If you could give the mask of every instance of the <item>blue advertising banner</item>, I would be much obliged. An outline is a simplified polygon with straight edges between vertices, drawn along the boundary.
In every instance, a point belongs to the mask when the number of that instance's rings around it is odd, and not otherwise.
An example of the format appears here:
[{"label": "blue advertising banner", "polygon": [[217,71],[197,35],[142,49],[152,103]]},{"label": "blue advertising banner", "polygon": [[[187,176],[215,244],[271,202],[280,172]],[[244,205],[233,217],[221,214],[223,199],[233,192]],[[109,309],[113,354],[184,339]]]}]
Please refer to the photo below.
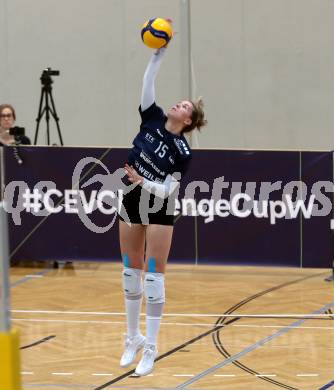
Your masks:
[{"label": "blue advertising banner", "polygon": [[[182,181],[176,206],[175,228],[170,256],[171,260],[202,264],[211,263],[316,267],[330,267],[333,257],[332,232],[331,228],[333,187],[333,157],[331,152],[214,150],[195,150],[190,170]],[[118,222],[116,217],[118,185],[129,150],[121,148],[41,147],[19,147],[23,164],[19,165],[11,147],[4,148],[5,172],[5,195],[10,224],[10,251],[13,260],[101,260],[108,261],[120,259],[118,236]]]},{"label": "blue advertising banner", "polygon": [[330,267],[331,263],[334,259],[333,246],[333,231],[329,227],[333,218],[333,196],[334,192],[333,181],[333,157],[332,153],[316,152],[303,152],[301,157],[301,174],[302,180],[305,184],[308,191],[306,198],[308,202],[312,191],[318,194],[315,203],[314,217],[308,219],[303,217],[301,223],[302,250],[301,261],[301,266],[306,267]]},{"label": "blue advertising banner", "polygon": [[[221,253],[221,260],[228,263],[244,263],[260,264],[267,263],[279,265],[299,266],[300,252],[299,219],[292,219],[278,218],[274,221],[270,221],[270,210],[264,210],[263,217],[256,217],[253,212],[244,212],[242,216],[236,216],[230,213],[225,217],[216,216],[214,221],[207,223],[204,218],[198,218],[198,227],[200,240],[199,251],[200,262],[217,259],[217,253]],[[268,183],[268,191],[272,190],[269,195],[264,197],[269,201],[278,201],[282,199],[282,190],[288,182],[299,180],[299,154],[294,152],[276,152],[210,151],[206,158],[194,158],[194,167],[198,172],[200,165],[207,173],[207,179],[213,187],[213,182],[219,174],[224,176],[224,182],[229,185],[223,189],[221,198],[231,201],[237,193],[247,193],[250,197],[259,200],[261,191],[266,187],[263,183]]]}]

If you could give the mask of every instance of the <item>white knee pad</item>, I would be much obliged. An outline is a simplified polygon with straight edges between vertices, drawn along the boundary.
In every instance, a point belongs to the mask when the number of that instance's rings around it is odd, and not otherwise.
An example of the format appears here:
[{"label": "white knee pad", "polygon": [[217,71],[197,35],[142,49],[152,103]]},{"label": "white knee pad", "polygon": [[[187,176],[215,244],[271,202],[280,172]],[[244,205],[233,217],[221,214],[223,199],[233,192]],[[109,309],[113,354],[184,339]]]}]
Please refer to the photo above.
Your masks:
[{"label": "white knee pad", "polygon": [[164,274],[160,273],[151,273],[147,272],[145,275],[144,284],[144,291],[146,299],[148,303],[164,303],[165,301],[165,293],[164,278]]},{"label": "white knee pad", "polygon": [[125,293],[126,296],[134,296],[141,295],[143,291],[142,278],[141,276],[142,272],[140,269],[129,268],[125,268],[123,271],[123,286]]}]

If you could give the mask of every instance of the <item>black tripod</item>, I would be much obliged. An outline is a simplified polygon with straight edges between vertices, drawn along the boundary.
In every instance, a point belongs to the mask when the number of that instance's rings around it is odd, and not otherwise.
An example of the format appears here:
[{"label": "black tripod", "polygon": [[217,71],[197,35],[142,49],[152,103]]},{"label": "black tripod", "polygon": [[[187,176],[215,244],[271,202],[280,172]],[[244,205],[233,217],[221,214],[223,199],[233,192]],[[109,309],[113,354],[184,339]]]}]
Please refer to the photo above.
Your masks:
[{"label": "black tripod", "polygon": [[[38,144],[37,143],[38,134],[40,122],[45,113],[46,124],[47,130],[47,145],[50,145],[50,133],[49,128],[50,114],[55,120],[61,145],[63,145],[62,137],[59,125],[59,118],[57,114],[52,94],[52,85],[53,81],[51,76],[58,76],[60,72],[59,71],[51,70],[51,67],[44,70],[40,79],[42,84],[41,96],[40,99],[38,115],[36,119],[37,123],[34,141],[34,145]],[[51,108],[49,104],[49,103],[51,103]]]}]

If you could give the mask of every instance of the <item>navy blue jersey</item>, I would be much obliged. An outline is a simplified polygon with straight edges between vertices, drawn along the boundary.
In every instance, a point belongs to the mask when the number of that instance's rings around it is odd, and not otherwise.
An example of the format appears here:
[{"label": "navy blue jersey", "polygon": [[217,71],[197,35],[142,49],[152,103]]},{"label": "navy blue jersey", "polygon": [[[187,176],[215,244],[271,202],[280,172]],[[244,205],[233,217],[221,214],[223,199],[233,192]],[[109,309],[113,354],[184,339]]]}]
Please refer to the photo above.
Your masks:
[{"label": "navy blue jersey", "polygon": [[191,151],[187,142],[184,136],[176,135],[171,133],[165,129],[165,125],[167,118],[162,109],[154,103],[143,112],[139,106],[139,110],[142,121],[140,127],[140,131],[135,138],[133,142],[133,147],[129,155],[128,161],[136,170],[139,174],[149,180],[162,183],[165,180],[168,174],[172,174],[179,171],[183,177],[187,169],[191,159]]}]

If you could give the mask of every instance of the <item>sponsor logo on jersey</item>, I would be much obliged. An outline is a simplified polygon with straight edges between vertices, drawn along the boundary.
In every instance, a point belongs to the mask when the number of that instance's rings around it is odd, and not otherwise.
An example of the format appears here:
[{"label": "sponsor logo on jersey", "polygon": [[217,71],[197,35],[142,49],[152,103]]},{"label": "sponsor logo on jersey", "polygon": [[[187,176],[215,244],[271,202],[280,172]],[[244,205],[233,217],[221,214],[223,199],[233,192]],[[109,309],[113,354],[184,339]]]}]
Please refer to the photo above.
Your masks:
[{"label": "sponsor logo on jersey", "polygon": [[151,166],[156,172],[162,176],[165,176],[166,174],[165,172],[160,170],[152,161],[150,158],[145,152],[141,151],[140,156],[143,161]]},{"label": "sponsor logo on jersey", "polygon": [[146,132],[145,139],[147,140],[151,143],[153,143],[155,139],[151,134],[147,133]]},{"label": "sponsor logo on jersey", "polygon": [[174,139],[174,142],[176,146],[180,153],[181,154],[183,155],[183,151],[181,146],[180,143],[181,140],[177,139]]},{"label": "sponsor logo on jersey", "polygon": [[139,164],[138,171],[139,173],[149,180],[154,181],[160,183],[161,183],[164,181],[159,178],[158,178],[151,173],[152,172],[147,171],[144,167]]}]

